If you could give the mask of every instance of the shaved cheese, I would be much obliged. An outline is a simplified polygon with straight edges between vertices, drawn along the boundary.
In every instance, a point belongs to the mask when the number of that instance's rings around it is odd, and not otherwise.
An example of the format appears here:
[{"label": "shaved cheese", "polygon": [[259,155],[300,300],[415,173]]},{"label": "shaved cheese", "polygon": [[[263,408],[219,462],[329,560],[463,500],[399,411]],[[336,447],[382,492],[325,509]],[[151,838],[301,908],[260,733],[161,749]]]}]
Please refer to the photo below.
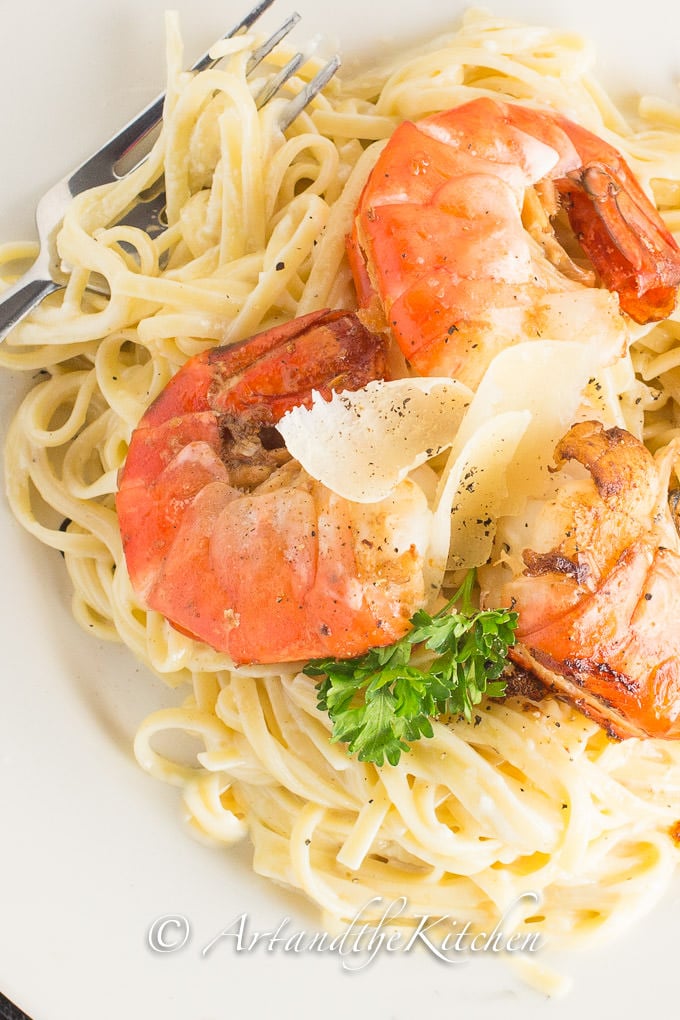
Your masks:
[{"label": "shaved cheese", "polygon": [[[454,456],[484,423],[506,412],[530,411],[531,419],[507,471],[508,494],[501,510],[502,514],[515,514],[521,510],[529,497],[539,496],[547,483],[555,445],[576,419],[583,392],[589,380],[599,368],[601,354],[596,343],[589,345],[564,341],[533,341],[506,348],[492,362],[482,380],[456,439]],[[554,383],[547,387],[546,380]]]},{"label": "shaved cheese", "polygon": [[[289,451],[313,477],[340,496],[357,503],[375,503],[388,497],[408,475],[422,487],[433,509],[425,559],[425,591],[438,592],[447,569],[478,567],[489,560],[499,518],[520,512],[529,498],[539,495],[548,482],[553,447],[576,418],[586,384],[600,366],[602,353],[597,347],[566,341],[532,341],[507,348],[494,358],[474,395],[460,382],[446,378],[416,378],[372,382],[360,391],[337,393],[328,402],[315,392],[311,409],[297,407],[284,416],[278,426]],[[425,462],[448,447],[452,451],[433,496]],[[545,378],[555,379],[559,385],[545,387]]]},{"label": "shaved cheese", "polygon": [[[490,363],[458,432],[437,493],[428,557],[428,588],[435,589],[443,580],[445,569],[470,568],[485,564],[491,554],[498,518],[520,512],[529,498],[542,492],[548,482],[554,446],[575,419],[587,382],[598,365],[599,351],[585,345],[561,341],[533,341],[505,349]],[[545,378],[560,380],[556,387],[545,387]]]},{"label": "shaved cheese", "polygon": [[334,393],[330,402],[314,392],[312,408],[297,407],[285,414],[277,426],[291,454],[311,476],[339,495],[355,502],[367,503],[382,500],[413,470],[452,445],[464,415],[472,400],[472,392],[460,382],[446,378],[407,378],[393,381],[374,381],[359,391]]},{"label": "shaved cheese", "polygon": [[530,411],[514,411],[498,415],[481,425],[466,442],[460,452],[453,451],[441,481],[432,527],[428,557],[429,571],[426,581],[429,588],[439,590],[446,568],[471,568],[484,564],[490,556],[495,535],[497,518],[503,513],[508,495],[508,469],[531,422]]}]

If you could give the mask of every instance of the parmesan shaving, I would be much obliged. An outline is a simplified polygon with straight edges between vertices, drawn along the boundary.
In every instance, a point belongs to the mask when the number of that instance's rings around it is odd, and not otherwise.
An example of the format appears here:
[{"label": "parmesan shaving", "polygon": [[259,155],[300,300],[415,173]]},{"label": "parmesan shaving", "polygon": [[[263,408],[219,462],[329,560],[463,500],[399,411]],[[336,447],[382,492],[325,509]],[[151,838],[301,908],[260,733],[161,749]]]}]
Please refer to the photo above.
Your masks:
[{"label": "parmesan shaving", "polygon": [[[531,423],[531,414],[527,411],[511,411],[491,419],[474,432],[458,454],[453,452],[442,479],[432,526],[430,554],[433,571],[438,568],[440,586],[446,568],[469,568],[479,566],[486,562],[491,552],[496,526],[495,522],[506,502],[510,485],[509,470],[517,450]],[[427,579],[432,585],[437,580],[434,576]]]},{"label": "parmesan shaving", "polygon": [[464,415],[472,400],[472,392],[457,380],[437,378],[408,378],[391,381],[374,381],[359,391],[335,393],[329,402],[315,392],[312,408],[297,407],[287,413],[277,425],[291,454],[311,476],[339,495],[352,501],[364,503],[381,501],[413,470],[452,445]]},{"label": "parmesan shaving", "polygon": [[[481,426],[495,417],[509,412],[530,411],[531,419],[507,472],[507,495],[500,513],[515,514],[521,511],[529,497],[541,495],[549,479],[549,470],[555,445],[576,417],[586,385],[601,365],[601,352],[595,345],[545,340],[519,344],[502,351],[489,366],[461,426],[452,455],[457,455]],[[546,385],[546,380],[553,380],[555,385]]]}]

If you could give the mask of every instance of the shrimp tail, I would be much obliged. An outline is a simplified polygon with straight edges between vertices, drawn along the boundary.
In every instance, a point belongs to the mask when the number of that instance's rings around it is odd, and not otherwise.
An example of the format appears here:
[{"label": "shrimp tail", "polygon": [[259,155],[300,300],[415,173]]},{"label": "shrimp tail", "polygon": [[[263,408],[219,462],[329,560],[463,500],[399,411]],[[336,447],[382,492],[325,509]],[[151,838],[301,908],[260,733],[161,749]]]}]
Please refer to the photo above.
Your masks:
[{"label": "shrimp tail", "polygon": [[[674,239],[658,215],[650,215],[650,204],[639,185],[622,160],[611,150],[614,156],[608,163],[598,160],[590,161],[555,182],[575,234],[607,289],[618,292],[620,306],[633,320],[641,324],[659,320],[671,314],[674,308],[680,279],[680,253]],[[573,136],[575,126],[568,132]]]},{"label": "shrimp tail", "polygon": [[[650,513],[653,505],[654,490],[653,486],[654,472],[653,463],[646,449],[631,433],[618,427],[605,429],[599,421],[586,421],[575,424],[558,443],[555,449],[555,461],[558,468],[568,461],[575,460],[588,470],[600,496],[611,505],[616,501],[629,512],[641,517]],[[643,487],[639,484],[641,477],[645,483]]]}]

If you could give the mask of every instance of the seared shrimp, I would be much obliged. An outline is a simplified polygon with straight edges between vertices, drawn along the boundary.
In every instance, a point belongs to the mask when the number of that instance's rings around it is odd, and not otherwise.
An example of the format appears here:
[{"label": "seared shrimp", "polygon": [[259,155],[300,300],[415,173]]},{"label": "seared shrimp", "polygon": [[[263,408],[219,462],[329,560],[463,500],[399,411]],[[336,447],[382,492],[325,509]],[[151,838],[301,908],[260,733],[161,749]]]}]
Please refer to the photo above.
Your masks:
[{"label": "seared shrimp", "polygon": [[506,555],[515,556],[513,534],[532,533],[532,547],[522,550],[524,571],[485,599],[511,605],[519,612],[518,642],[510,653],[515,662],[529,669],[557,693],[565,696],[617,737],[680,737],[680,543],[668,497],[669,473],[680,448],[671,447],[657,461],[633,435],[618,428],[606,429],[597,421],[576,424],[557,445],[555,457],[558,468],[573,460],[584,466],[591,476],[579,479],[560,477],[556,498],[542,506],[532,520],[517,521],[504,533]]},{"label": "seared shrimp", "polygon": [[406,480],[390,498],[371,505],[350,504],[313,480],[288,456],[275,425],[289,408],[310,403],[313,389],[328,398],[332,389],[354,390],[387,373],[385,339],[365,329],[354,314],[320,311],[258,335],[239,345],[214,349],[189,360],[146,412],[133,435],[119,485],[117,508],[130,582],[147,608],[157,610],[182,631],[228,654],[234,662],[277,662],[325,656],[349,657],[395,640],[408,629],[410,617],[424,598],[423,559],[430,512],[420,487]]},{"label": "seared shrimp", "polygon": [[[680,277],[680,250],[620,154],[603,140],[561,116],[482,97],[416,123],[407,122],[398,127],[378,159],[361,196],[348,249],[360,303],[381,313],[413,369],[423,375],[450,375],[475,388],[493,356],[511,343],[537,337],[591,341],[601,346],[604,365],[623,353],[627,332],[621,309],[640,324],[667,317],[674,308]],[[555,231],[561,209],[567,213],[573,236],[565,223]]]}]

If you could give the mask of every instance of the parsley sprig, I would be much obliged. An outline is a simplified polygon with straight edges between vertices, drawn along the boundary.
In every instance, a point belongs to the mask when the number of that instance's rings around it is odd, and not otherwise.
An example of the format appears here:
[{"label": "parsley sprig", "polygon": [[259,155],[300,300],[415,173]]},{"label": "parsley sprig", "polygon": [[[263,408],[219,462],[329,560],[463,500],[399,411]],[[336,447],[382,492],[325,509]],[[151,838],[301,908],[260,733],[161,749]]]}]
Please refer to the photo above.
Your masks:
[{"label": "parsley sprig", "polygon": [[[506,685],[500,678],[506,663],[508,648],[514,644],[518,615],[508,609],[476,610],[471,600],[476,571],[470,570],[460,588],[441,610],[433,616],[421,609],[411,619],[412,629],[392,645],[371,649],[360,657],[345,660],[328,658],[311,661],[303,670],[308,676],[322,678],[317,684],[318,708],[328,712],[333,724],[331,740],[348,744],[348,753],[357,754],[360,761],[396,765],[403,751],[408,751],[410,743],[420,738],[433,736],[431,719],[444,714],[462,715],[471,722],[473,707],[479,704],[483,696],[501,697]],[[423,656],[423,668],[411,661],[416,646],[436,653],[434,658]]]}]

